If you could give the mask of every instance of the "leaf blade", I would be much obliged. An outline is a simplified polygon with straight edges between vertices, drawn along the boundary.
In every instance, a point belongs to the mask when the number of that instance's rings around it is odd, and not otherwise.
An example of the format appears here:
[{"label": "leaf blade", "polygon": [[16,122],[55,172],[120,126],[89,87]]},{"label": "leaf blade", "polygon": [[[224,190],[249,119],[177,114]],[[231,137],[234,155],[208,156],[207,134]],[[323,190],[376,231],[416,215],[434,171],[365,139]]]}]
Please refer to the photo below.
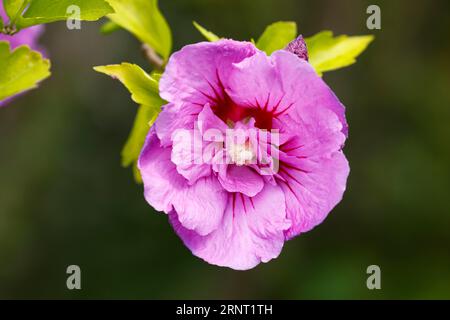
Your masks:
[{"label": "leaf blade", "polygon": [[276,50],[280,50],[286,47],[288,43],[295,39],[297,35],[297,26],[295,22],[283,21],[279,21],[267,26],[265,30],[256,43],[256,47],[270,55]]},{"label": "leaf blade", "polygon": [[220,38],[220,37],[208,30],[203,27],[195,21],[193,21],[193,24],[196,29],[209,41],[211,42],[215,42],[221,39]]},{"label": "leaf blade", "polygon": [[11,52],[9,43],[5,41],[0,41],[0,70],[3,70],[0,74],[0,101],[28,90],[36,88],[40,82],[44,80],[50,76],[50,62],[48,59],[44,59],[40,53],[32,50],[27,46],[21,46],[12,51]]},{"label": "leaf blade", "polygon": [[164,101],[159,96],[158,82],[154,79],[138,66],[130,63],[123,63],[119,65],[111,65],[94,67],[95,71],[108,75],[120,81],[128,90],[132,96],[132,100],[138,104],[151,105],[159,104]]},{"label": "leaf blade", "polygon": [[170,55],[172,47],[172,34],[169,25],[159,9],[157,0],[108,0],[109,4],[114,8],[115,12],[107,17],[131,33],[142,42],[150,46],[167,61]]},{"label": "leaf blade", "polygon": [[26,6],[26,4],[30,2],[30,0],[3,0],[4,6],[5,11],[11,22],[16,20],[16,18],[23,12],[19,12]]},{"label": "leaf blade", "polygon": [[95,21],[106,15],[114,12],[113,8],[104,0],[33,0],[23,15],[23,16],[18,19],[17,24],[18,28],[23,28],[39,24],[49,23],[68,19],[72,17],[72,12],[68,11],[68,7],[77,6],[80,10],[80,20]]},{"label": "leaf blade", "polygon": [[309,61],[319,75],[321,75],[325,72],[339,69],[353,64],[356,62],[356,58],[363,52],[374,39],[374,36],[370,35],[364,36],[354,36],[350,37],[345,35],[334,37],[332,31],[323,31],[313,36],[305,39],[307,45],[309,57]]},{"label": "leaf blade", "polygon": [[141,150],[144,144],[146,135],[156,119],[158,114],[157,110],[151,106],[141,105],[138,110],[136,116],[132,129],[126,142],[123,148],[121,153],[122,159],[122,167],[127,167],[134,163],[133,162],[137,161]]},{"label": "leaf blade", "polygon": [[133,164],[133,171],[136,182],[140,183],[142,182],[137,166],[137,162],[147,134],[150,127],[156,119],[161,109],[161,106],[166,102],[159,96],[158,81],[154,78],[158,79],[159,75],[155,73],[153,77],[149,75],[143,70],[139,66],[127,63],[123,63],[119,65],[101,66],[93,68],[98,72],[106,74],[122,82],[132,95],[132,99],[140,105],[132,128],[128,138],[121,152],[121,160],[122,166],[127,167]]},{"label": "leaf blade", "polygon": [[113,21],[109,20],[101,26],[100,30],[101,34],[106,35],[108,35],[120,29],[121,29],[121,27]]}]

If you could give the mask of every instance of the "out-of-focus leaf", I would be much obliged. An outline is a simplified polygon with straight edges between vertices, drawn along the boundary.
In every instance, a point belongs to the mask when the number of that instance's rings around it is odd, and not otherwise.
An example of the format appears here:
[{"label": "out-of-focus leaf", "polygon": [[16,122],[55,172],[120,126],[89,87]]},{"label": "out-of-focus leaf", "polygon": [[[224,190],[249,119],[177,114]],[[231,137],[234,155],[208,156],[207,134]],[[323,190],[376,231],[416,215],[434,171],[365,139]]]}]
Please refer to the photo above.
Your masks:
[{"label": "out-of-focus leaf", "polygon": [[167,61],[170,55],[172,46],[172,37],[170,28],[164,17],[159,9],[157,0],[107,0],[114,9],[115,13],[107,16],[113,21],[136,36],[141,42],[150,46]]},{"label": "out-of-focus leaf", "polygon": [[[136,164],[145,141],[146,136],[151,126],[157,118],[159,111],[152,106],[141,105],[139,108],[131,131],[126,143],[123,148],[121,153],[122,159],[122,166],[127,167],[133,164]],[[141,180],[136,179],[138,183]],[[135,178],[137,178],[136,173],[135,174]]]},{"label": "out-of-focus leaf", "polygon": [[108,21],[102,25],[100,29],[100,32],[105,35],[107,35],[112,33],[122,28],[116,23],[112,21]]},{"label": "out-of-focus leaf", "polygon": [[12,51],[11,52],[9,43],[5,41],[0,41],[0,100],[2,100],[27,90],[37,87],[38,83],[50,76],[50,64],[49,60],[43,58],[39,52],[33,51],[27,46],[21,46]]},{"label": "out-of-focus leaf", "polygon": [[26,6],[31,0],[3,0],[4,6],[5,11],[10,20],[14,22],[18,16],[22,13],[21,10],[24,10]]},{"label": "out-of-focus leaf", "polygon": [[139,170],[137,163],[137,161],[135,161],[132,166],[133,174],[135,181],[138,184],[142,184],[143,182],[142,177]]},{"label": "out-of-focus leaf", "polygon": [[[136,181],[139,183],[141,182],[139,173],[136,167],[137,161],[149,129],[158,115],[164,102],[159,96],[158,81],[144,71],[139,66],[127,63],[119,65],[115,65],[96,67],[94,69],[99,72],[106,74],[121,81],[130,92],[133,100],[140,105],[134,124],[128,139],[122,151],[122,165],[126,167],[133,164],[133,170]],[[154,73],[154,76],[159,78],[159,74]]]},{"label": "out-of-focus leaf", "polygon": [[257,48],[265,52],[270,56],[274,51],[284,49],[288,44],[297,37],[297,26],[295,22],[289,22],[281,21],[272,24],[267,27],[264,32],[261,36],[256,43]]},{"label": "out-of-focus leaf", "polygon": [[161,73],[157,71],[153,71],[151,74],[151,77],[159,83],[160,79],[161,79],[162,75]]},{"label": "out-of-focus leaf", "polygon": [[74,6],[79,7],[80,13],[79,20],[95,21],[106,15],[114,12],[111,6],[104,0],[32,0],[22,17],[18,17],[16,24],[18,28],[23,28],[38,24],[48,23],[58,21],[65,20],[72,17],[72,12],[67,9]]},{"label": "out-of-focus leaf", "polygon": [[209,31],[197,23],[198,22],[193,21],[193,23],[195,27],[208,41],[213,42],[220,40],[220,37],[219,37],[215,34]]},{"label": "out-of-focus leaf", "polygon": [[332,31],[323,31],[311,37],[304,39],[307,45],[309,57],[309,61],[319,75],[323,75],[323,72],[334,70],[348,66],[356,62],[356,58],[363,52],[374,39],[374,37],[370,35],[366,36],[355,36],[349,37],[345,35],[334,37]]}]

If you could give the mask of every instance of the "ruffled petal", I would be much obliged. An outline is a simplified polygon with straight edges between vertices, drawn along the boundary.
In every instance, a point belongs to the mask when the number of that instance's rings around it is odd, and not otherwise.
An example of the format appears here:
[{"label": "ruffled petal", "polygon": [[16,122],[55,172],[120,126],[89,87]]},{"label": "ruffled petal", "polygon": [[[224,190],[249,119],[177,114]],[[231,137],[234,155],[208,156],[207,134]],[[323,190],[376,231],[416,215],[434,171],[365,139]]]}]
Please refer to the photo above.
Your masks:
[{"label": "ruffled petal", "polygon": [[304,157],[302,158],[328,155],[336,151],[341,150],[345,142],[346,137],[342,130],[342,123],[334,112],[325,108],[311,108],[305,110],[300,121],[295,121],[288,115],[281,120],[275,120],[274,124],[281,127],[280,134],[280,151],[291,156]]},{"label": "ruffled petal", "polygon": [[264,53],[258,53],[235,65],[236,71],[232,73],[228,83],[227,92],[236,104],[250,108],[255,108],[262,112],[268,112],[275,118],[282,120],[284,115],[288,115],[297,121],[301,121],[302,115],[306,110],[313,108],[326,108],[331,110],[337,115],[343,126],[342,130],[346,135],[348,130],[345,115],[345,109],[328,86],[315,72],[309,63],[286,51],[281,50],[273,53],[271,57],[267,57]]},{"label": "ruffled petal", "polygon": [[186,187],[186,179],[177,172],[175,166],[171,161],[171,149],[162,147],[158,138],[152,128],[148,135],[144,146],[138,161],[138,165],[144,184],[144,196],[149,204],[159,211],[169,212],[173,209],[172,204],[172,199]]},{"label": "ruffled petal", "polygon": [[328,214],[341,200],[346,187],[346,183],[349,172],[349,165],[341,149],[346,138],[342,130],[342,124],[335,113],[325,108],[312,108],[305,110],[300,123],[290,120],[286,116],[285,123],[292,132],[282,134],[280,150],[280,165],[277,180],[285,193],[287,204],[287,216],[292,222],[292,227],[286,233],[287,238],[292,238],[301,233],[306,232],[322,222]]},{"label": "ruffled petal", "polygon": [[252,197],[256,195],[263,189],[264,185],[264,179],[256,172],[252,168],[245,166],[228,165],[226,171],[218,175],[218,179],[221,184],[225,190],[232,193],[236,192],[241,193],[247,196]]},{"label": "ruffled petal", "polygon": [[286,238],[290,239],[302,233],[309,231],[316,226],[323,222],[332,209],[341,201],[346,188],[346,183],[349,172],[349,165],[344,155],[340,150],[331,154],[324,156],[317,156],[308,158],[288,157],[282,157],[279,175],[282,178],[277,180],[285,195],[287,208],[287,216],[292,222],[292,227],[286,231]]},{"label": "ruffled petal", "polygon": [[176,166],[178,173],[187,179],[189,184],[192,184],[201,178],[210,176],[212,172],[211,165],[205,162],[206,157],[203,156],[207,142],[203,141],[199,130],[195,129],[194,130],[178,129],[173,134],[173,143],[171,156],[171,160]]},{"label": "ruffled petal", "polygon": [[225,86],[229,76],[232,71],[232,64],[239,62],[248,57],[253,55],[257,50],[253,44],[248,42],[239,42],[231,40],[222,40],[215,42],[204,42],[186,46],[172,55],[168,63],[164,74],[160,81],[160,93],[162,98],[175,104],[186,103],[199,105],[203,107],[207,103],[215,104],[213,103],[223,98],[223,86]]},{"label": "ruffled petal", "polygon": [[163,107],[161,112],[156,120],[154,124],[155,131],[158,137],[161,141],[162,146],[167,147],[172,145],[172,136],[176,130],[183,129],[193,130],[195,127],[195,122],[198,116],[202,109],[202,107],[197,105],[189,104],[176,105],[169,103]]},{"label": "ruffled petal", "polygon": [[194,185],[189,185],[186,179],[176,171],[176,167],[171,160],[171,153],[170,148],[162,148],[156,135],[152,129],[145,144],[139,160],[138,165],[144,184],[144,195],[148,203],[157,210],[168,213],[173,210],[177,211],[180,223],[186,228],[194,231],[201,235],[206,235],[216,229],[222,218],[226,204],[227,198],[227,194],[223,189],[215,177],[206,177],[199,179]]},{"label": "ruffled petal", "polygon": [[216,230],[207,236],[202,236],[183,227],[176,212],[169,213],[169,219],[177,233],[193,254],[212,264],[229,267],[238,270],[245,270],[253,268],[261,262],[267,262],[277,257],[281,252],[284,242],[284,232],[290,225],[290,221],[286,219],[285,200],[283,193],[279,187],[267,185],[256,197],[251,198],[238,194],[230,194],[226,210],[221,222]]},{"label": "ruffled petal", "polygon": [[202,236],[207,235],[217,229],[222,220],[223,215],[227,204],[228,195],[223,189],[215,177],[211,176],[199,180],[193,185],[183,190],[185,191],[173,199],[173,204],[174,208],[177,213],[179,221],[184,227],[193,231]]},{"label": "ruffled petal", "polygon": [[223,137],[228,127],[225,122],[224,122],[218,117],[214,114],[209,103],[204,106],[203,110],[199,113],[198,120],[198,126],[200,131],[208,140],[212,140],[210,136],[214,135],[222,137],[222,140],[213,139],[219,141],[224,141]]}]

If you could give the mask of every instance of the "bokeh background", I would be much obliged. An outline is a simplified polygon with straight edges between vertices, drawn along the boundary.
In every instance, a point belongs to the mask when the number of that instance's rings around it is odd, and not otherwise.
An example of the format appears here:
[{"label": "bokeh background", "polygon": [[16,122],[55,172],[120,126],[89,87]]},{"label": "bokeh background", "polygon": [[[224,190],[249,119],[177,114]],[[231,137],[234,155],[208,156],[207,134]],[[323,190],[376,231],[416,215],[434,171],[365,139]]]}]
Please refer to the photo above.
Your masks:
[{"label": "bokeh background", "polygon": [[[82,31],[68,31],[64,23],[49,25],[41,42],[47,47],[53,64],[53,75],[41,87],[0,110],[0,298],[83,298],[191,299],[214,298],[333,299],[450,298],[450,1],[266,0],[160,0],[160,5],[173,30],[175,49],[203,39],[191,25],[193,19],[220,35],[242,40],[258,37],[268,23],[280,20],[296,20],[302,34],[308,36],[327,28],[338,34],[375,34],[376,40],[353,67],[325,74],[325,79],[347,107],[350,135],[345,149],[352,169],[344,199],[321,226],[287,243],[279,258],[245,273],[209,265],[191,255],[171,229],[165,215],[154,212],[144,201],[141,186],[134,184],[131,171],[120,167],[120,151],[132,125],[136,109],[127,92],[119,83],[92,71],[92,66],[129,61],[148,67],[140,52],[138,41],[123,30],[105,37],[99,34],[100,23],[82,23]],[[82,268],[82,291],[66,290],[66,267],[73,263]],[[382,31],[366,30],[366,9],[369,4],[378,4],[382,11]],[[366,287],[366,267],[373,264],[380,265],[382,272],[382,290],[369,291]]]}]

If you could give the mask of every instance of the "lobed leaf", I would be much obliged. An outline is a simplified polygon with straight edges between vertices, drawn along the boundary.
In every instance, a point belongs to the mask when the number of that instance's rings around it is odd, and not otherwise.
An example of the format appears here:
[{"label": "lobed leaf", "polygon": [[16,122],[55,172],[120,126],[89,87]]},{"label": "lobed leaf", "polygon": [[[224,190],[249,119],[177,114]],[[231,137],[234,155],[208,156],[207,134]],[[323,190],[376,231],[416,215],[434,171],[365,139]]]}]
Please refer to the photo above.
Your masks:
[{"label": "lobed leaf", "polygon": [[37,87],[38,83],[50,76],[50,61],[43,58],[39,52],[33,51],[27,46],[21,46],[12,51],[11,52],[9,42],[4,41],[0,41],[0,100],[2,100],[20,93]]},{"label": "lobed leaf", "polygon": [[114,12],[111,6],[104,0],[32,0],[22,17],[17,20],[17,27],[21,29],[27,27],[39,24],[49,23],[68,19],[72,16],[72,12],[68,11],[68,8],[72,6],[77,6],[80,10],[80,20],[95,21],[106,15]]},{"label": "lobed leaf", "polygon": [[363,52],[374,39],[372,35],[366,36],[355,36],[349,37],[345,35],[334,37],[332,31],[323,31],[311,37],[304,39],[307,45],[309,57],[309,61],[319,75],[323,75],[323,72],[334,70],[348,66],[356,62],[356,58]]}]

